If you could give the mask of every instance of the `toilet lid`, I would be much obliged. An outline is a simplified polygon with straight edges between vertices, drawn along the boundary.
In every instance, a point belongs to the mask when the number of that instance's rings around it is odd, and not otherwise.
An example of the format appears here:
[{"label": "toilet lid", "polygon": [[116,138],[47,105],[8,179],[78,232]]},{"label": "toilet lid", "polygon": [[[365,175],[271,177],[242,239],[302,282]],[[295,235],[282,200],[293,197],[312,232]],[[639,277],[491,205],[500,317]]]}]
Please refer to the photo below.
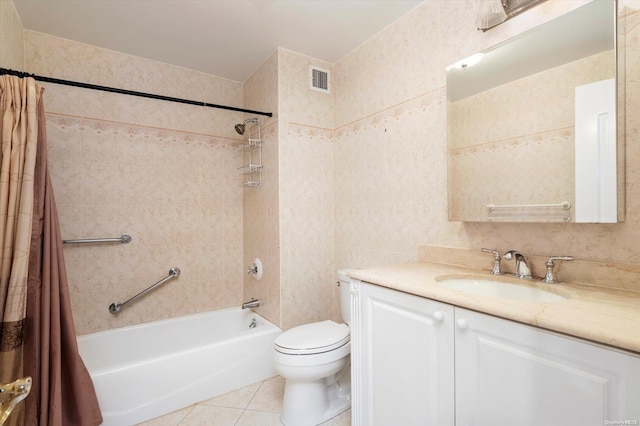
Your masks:
[{"label": "toilet lid", "polygon": [[291,329],[281,334],[275,341],[276,349],[281,352],[295,354],[312,354],[330,351],[346,344],[350,339],[350,328],[345,324],[338,324],[329,320],[303,325]]}]

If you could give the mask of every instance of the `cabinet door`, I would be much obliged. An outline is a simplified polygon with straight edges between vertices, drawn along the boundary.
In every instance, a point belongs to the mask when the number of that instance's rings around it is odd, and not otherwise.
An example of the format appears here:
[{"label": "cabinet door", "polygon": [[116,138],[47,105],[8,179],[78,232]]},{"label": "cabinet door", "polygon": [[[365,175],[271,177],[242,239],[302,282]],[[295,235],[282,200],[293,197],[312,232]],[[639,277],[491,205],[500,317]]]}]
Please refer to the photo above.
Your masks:
[{"label": "cabinet door", "polygon": [[359,298],[358,308],[360,320],[354,329],[353,368],[356,385],[354,389],[354,425],[371,425],[430,425],[439,426],[454,425],[453,354],[453,308],[445,304],[362,282],[355,292]]},{"label": "cabinet door", "polygon": [[[569,425],[638,424],[640,420],[640,357],[525,325],[455,307],[456,331],[455,336],[456,402],[456,422],[457,426],[476,425]],[[633,423],[614,423],[627,420]]]}]

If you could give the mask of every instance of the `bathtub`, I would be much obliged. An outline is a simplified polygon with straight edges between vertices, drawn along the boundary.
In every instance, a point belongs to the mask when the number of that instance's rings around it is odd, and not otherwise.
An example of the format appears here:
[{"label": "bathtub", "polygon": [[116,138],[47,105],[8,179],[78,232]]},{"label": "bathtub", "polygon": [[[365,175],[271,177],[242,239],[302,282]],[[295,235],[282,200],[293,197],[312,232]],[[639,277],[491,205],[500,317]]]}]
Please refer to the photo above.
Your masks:
[{"label": "bathtub", "polygon": [[[273,342],[281,332],[278,327],[251,311],[238,308],[230,308],[82,335],[78,337],[79,351],[93,380],[104,419],[103,426],[118,425],[132,425],[263,380],[276,375],[273,365]],[[249,327],[254,319],[256,327]]]}]

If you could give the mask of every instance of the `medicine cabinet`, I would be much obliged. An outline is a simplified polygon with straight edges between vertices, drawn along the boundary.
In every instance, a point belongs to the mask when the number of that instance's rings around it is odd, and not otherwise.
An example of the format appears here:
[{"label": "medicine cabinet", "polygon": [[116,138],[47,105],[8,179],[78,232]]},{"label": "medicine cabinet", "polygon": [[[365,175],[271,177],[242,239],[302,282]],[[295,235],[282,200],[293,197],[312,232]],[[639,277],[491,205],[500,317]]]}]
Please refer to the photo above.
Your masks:
[{"label": "medicine cabinet", "polygon": [[624,17],[618,18],[618,3],[614,0],[602,0],[591,2],[447,68],[448,166],[448,202],[449,220],[475,222],[615,222],[624,220],[624,48]]}]

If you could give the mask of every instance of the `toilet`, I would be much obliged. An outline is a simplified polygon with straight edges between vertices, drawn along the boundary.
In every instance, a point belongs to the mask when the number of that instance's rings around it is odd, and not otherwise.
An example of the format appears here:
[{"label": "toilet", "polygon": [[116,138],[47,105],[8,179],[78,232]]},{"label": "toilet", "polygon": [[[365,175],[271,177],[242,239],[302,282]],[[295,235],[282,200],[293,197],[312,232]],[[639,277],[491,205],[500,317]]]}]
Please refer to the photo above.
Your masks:
[{"label": "toilet", "polygon": [[283,333],[274,342],[274,359],[276,371],[286,380],[281,421],[286,426],[310,426],[322,423],[349,409],[351,404],[350,337],[351,306],[350,279],[346,274],[354,269],[343,269],[338,271],[340,295],[341,313],[344,323],[339,323],[329,320],[307,324],[293,328]]}]

